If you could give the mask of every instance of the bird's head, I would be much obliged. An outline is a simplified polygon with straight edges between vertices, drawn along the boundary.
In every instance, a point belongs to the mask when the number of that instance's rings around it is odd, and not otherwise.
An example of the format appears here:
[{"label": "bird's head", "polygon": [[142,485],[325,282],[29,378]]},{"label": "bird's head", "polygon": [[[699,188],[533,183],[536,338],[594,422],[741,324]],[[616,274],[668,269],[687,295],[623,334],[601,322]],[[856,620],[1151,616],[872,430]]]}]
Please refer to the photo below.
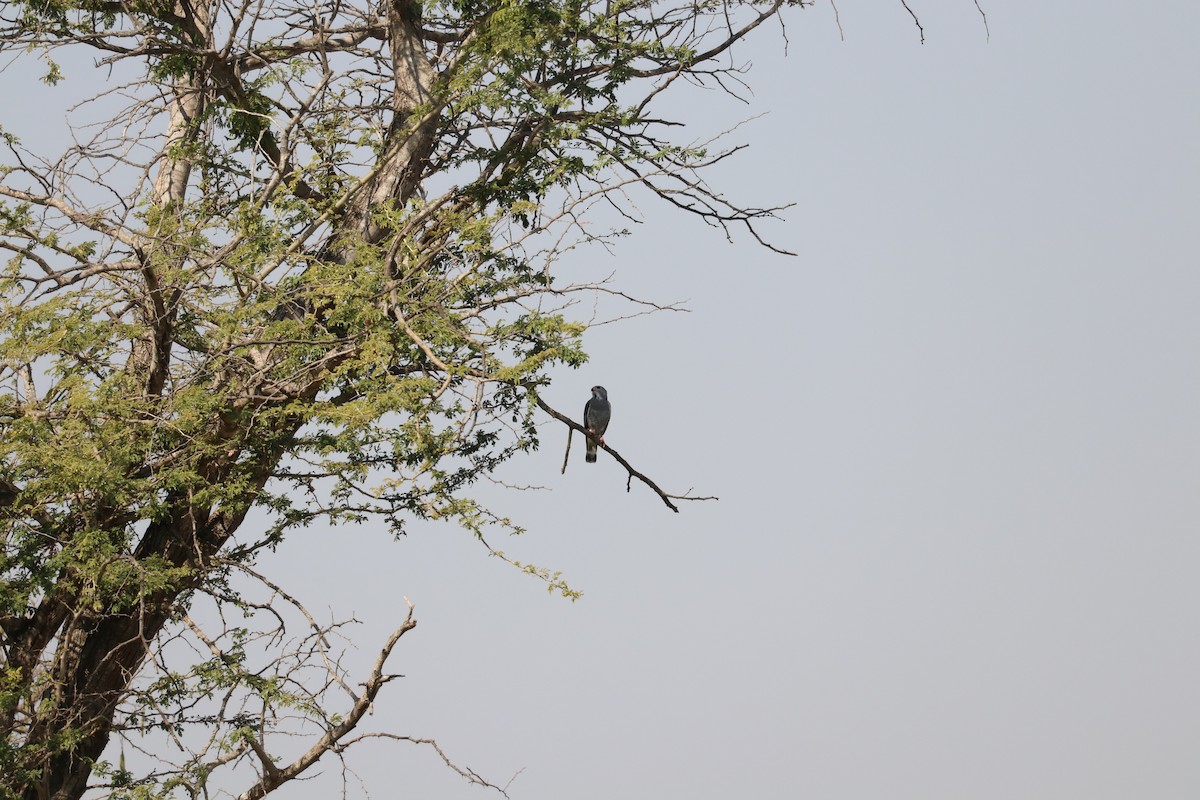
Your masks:
[{"label": "bird's head", "polygon": [[606,389],[602,386],[593,386],[591,389],[593,396],[599,399],[607,400],[607,393]]}]

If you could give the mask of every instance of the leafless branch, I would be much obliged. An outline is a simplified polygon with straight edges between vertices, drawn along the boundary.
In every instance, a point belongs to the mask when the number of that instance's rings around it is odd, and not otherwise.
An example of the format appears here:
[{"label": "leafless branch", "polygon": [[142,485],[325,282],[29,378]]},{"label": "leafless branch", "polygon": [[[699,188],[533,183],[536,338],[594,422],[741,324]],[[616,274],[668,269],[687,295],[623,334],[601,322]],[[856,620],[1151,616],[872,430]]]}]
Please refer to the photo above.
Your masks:
[{"label": "leafless branch", "polygon": [[990,29],[988,25],[987,16],[979,1],[980,0],[974,0],[975,5],[981,16],[985,29],[986,39],[990,42]]},{"label": "leafless branch", "polygon": [[913,10],[911,9],[906,0],[900,0],[902,5],[912,18],[919,31],[920,37],[920,41],[923,45],[925,41],[925,34],[924,29],[919,19]]},{"label": "leafless branch", "polygon": [[[363,716],[370,710],[375,698],[382,687],[397,676],[384,673],[384,667],[395,646],[404,634],[416,627],[416,621],[413,616],[413,604],[405,597],[408,610],[405,620],[390,636],[381,649],[368,677],[361,685],[364,689],[356,696],[353,706],[340,722],[331,725],[310,748],[287,765],[271,769],[265,765],[271,760],[260,755],[264,762],[264,773],[258,781],[239,795],[239,800],[258,800],[285,783],[298,777],[315,764],[324,755],[344,747],[344,739],[355,730]],[[253,740],[249,744],[258,751]]]},{"label": "leafless branch", "polygon": [[679,509],[671,499],[686,500],[715,500],[717,497],[698,497],[683,495],[670,495],[663,490],[650,478],[634,468],[628,461],[615,450],[593,435],[582,425],[551,407],[535,394],[534,398],[537,404],[544,412],[568,426],[570,430],[577,431],[586,436],[611,455],[628,472],[627,491],[631,491],[631,480],[636,478],[645,484],[660,497],[668,508],[677,513]]},{"label": "leafless branch", "polygon": [[840,14],[835,0],[829,0],[835,17],[835,23],[839,33],[839,38],[843,41],[845,41],[845,35],[840,20]]}]

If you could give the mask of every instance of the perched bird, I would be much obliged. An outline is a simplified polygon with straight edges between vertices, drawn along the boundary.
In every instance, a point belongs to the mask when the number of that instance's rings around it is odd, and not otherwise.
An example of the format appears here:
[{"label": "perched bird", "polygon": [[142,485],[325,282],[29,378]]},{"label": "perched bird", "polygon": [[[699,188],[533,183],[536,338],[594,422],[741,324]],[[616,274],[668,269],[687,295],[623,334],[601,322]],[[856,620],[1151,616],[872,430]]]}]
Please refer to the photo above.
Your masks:
[{"label": "perched bird", "polygon": [[[591,388],[592,396],[586,403],[584,412],[583,425],[596,438],[603,444],[603,436],[609,424],[611,416],[611,408],[606,389],[601,386],[595,386]],[[585,461],[590,463],[597,461],[597,442],[590,437],[587,442]]]}]

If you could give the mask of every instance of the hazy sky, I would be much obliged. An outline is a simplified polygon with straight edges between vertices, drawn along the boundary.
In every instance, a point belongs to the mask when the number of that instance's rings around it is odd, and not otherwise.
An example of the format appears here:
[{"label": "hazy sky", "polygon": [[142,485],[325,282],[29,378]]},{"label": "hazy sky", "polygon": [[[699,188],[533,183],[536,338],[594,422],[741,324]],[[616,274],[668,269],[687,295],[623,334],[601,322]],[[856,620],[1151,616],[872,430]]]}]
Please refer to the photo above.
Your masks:
[{"label": "hazy sky", "polygon": [[[523,537],[491,542],[514,557],[561,571],[585,596],[572,604],[484,553],[469,535],[449,526],[418,526],[399,544],[373,529],[308,530],[264,564],[336,616],[357,615],[362,659],[403,615],[403,595],[415,602],[420,626],[398,647],[391,666],[408,676],[384,690],[370,723],[383,730],[434,738],[463,764],[508,787],[513,800],[812,798],[816,800],[1196,800],[1200,791],[1200,6],[1193,2],[983,0],[991,41],[971,0],[908,0],[927,29],[924,46],[901,3],[838,0],[843,41],[830,3],[787,14],[788,55],[775,25],[753,39],[750,105],[695,91],[682,109],[697,139],[763,113],[731,136],[753,146],[712,179],[747,202],[797,204],[765,232],[799,256],[782,257],[646,202],[647,221],[615,253],[579,252],[560,269],[586,278],[615,271],[618,286],[663,301],[686,299],[691,313],[654,315],[594,330],[590,365],[558,375],[549,402],[578,414],[596,382],[608,387],[614,410],[608,442],[667,488],[721,496],[673,514],[606,457],[585,466],[579,442],[566,477],[559,474],[565,433],[547,425],[544,450],[510,466],[504,479],[549,487],[540,493],[487,489],[494,506],[530,528]],[[483,798],[422,748],[380,743],[350,758],[374,798]],[[319,780],[285,789],[283,798],[328,798],[338,784]]]},{"label": "hazy sky", "polygon": [[[737,198],[798,204],[767,232],[799,256],[785,259],[646,203],[649,221],[611,257],[597,250],[561,267],[584,276],[616,272],[619,285],[661,300],[687,299],[691,313],[644,318],[595,330],[588,367],[559,375],[550,402],[577,413],[595,382],[608,386],[615,410],[608,441],[667,487],[721,496],[673,514],[641,487],[627,494],[621,469],[609,459],[559,472],[563,433],[548,427],[545,449],[508,469],[506,478],[550,487],[539,493],[490,492],[497,507],[527,525],[528,535],[492,543],[516,557],[561,570],[585,597],[572,605],[482,553],[465,533],[428,525],[397,545],[367,531],[311,532],[278,560],[299,575],[331,569],[329,606],[360,616],[364,650],[412,598],[421,624],[394,657],[406,679],[389,687],[372,722],[395,731],[436,737],[453,756],[501,784],[520,800],[640,798],[882,800],[1197,798],[1200,794],[1200,54],[1200,6],[1189,2],[986,2],[991,41],[969,0],[913,3],[927,30],[924,46],[900,4],[839,1],[844,42],[827,3],[788,16],[789,55],[773,30],[754,40],[749,107],[694,92],[685,110],[698,137],[763,113],[731,139],[753,144],[717,181]],[[374,797],[480,798],[424,751],[382,744],[354,762]],[[289,796],[324,797],[315,784]]]},{"label": "hazy sky", "polygon": [[[970,0],[911,3],[927,29],[924,46],[900,4],[840,1],[842,42],[829,3],[788,16],[789,55],[773,30],[754,40],[749,107],[695,92],[685,110],[698,137],[765,112],[733,136],[753,147],[720,175],[733,197],[798,204],[768,233],[799,256],[785,259],[644,203],[650,220],[612,257],[597,250],[562,268],[587,276],[616,270],[620,285],[661,300],[687,299],[692,313],[649,317],[595,330],[588,367],[560,375],[550,401],[579,412],[593,383],[607,385],[615,408],[609,443],[666,486],[721,496],[673,515],[608,459],[559,474],[563,433],[549,427],[546,448],[505,473],[552,491],[494,494],[496,505],[530,527],[521,539],[492,542],[516,557],[561,570],[586,596],[572,605],[481,553],[466,535],[448,527],[424,527],[396,546],[366,531],[308,532],[311,549],[280,555],[287,570],[334,569],[329,605],[364,620],[364,646],[400,613],[402,594],[416,602],[420,626],[395,657],[406,679],[390,687],[373,721],[405,733],[435,736],[455,757],[500,783],[521,800],[636,798],[882,800],[1198,798],[1200,790],[1200,492],[1200,6],[1189,2],[986,2],[990,41]],[[479,798],[425,752],[384,745],[355,763],[374,797]],[[331,537],[346,559],[326,562]]]}]

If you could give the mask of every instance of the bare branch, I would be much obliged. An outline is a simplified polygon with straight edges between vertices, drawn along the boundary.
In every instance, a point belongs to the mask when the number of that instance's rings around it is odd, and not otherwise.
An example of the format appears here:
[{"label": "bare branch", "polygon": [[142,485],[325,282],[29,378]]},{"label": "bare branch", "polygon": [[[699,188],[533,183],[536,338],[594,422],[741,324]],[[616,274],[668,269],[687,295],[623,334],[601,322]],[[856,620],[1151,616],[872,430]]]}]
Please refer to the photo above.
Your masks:
[{"label": "bare branch", "polygon": [[979,1],[980,0],[974,0],[975,5],[981,16],[985,30],[986,37],[987,41],[990,41],[990,29],[988,25],[987,16]]},{"label": "bare branch", "polygon": [[920,43],[925,43],[925,34],[924,29],[919,19],[913,10],[909,6],[906,0],[900,0],[902,5],[912,18],[919,31],[920,39]]},{"label": "bare branch", "polygon": [[645,484],[660,497],[668,508],[677,513],[679,509],[671,499],[688,500],[714,500],[719,498],[713,497],[701,497],[669,495],[647,476],[637,470],[620,454],[597,437],[591,435],[584,426],[549,406],[538,396],[534,393],[535,402],[544,412],[568,426],[572,430],[577,430],[594,442],[601,448],[608,452],[628,472],[627,491],[631,491],[631,480],[636,478]]},{"label": "bare branch", "polygon": [[[415,627],[417,623],[413,616],[413,604],[405,597],[408,612],[404,622],[395,629],[381,649],[369,676],[362,684],[363,690],[357,697],[352,708],[341,722],[330,727],[308,750],[286,766],[266,769],[260,780],[239,795],[239,800],[258,800],[285,783],[301,775],[327,753],[335,751],[344,746],[342,740],[355,729],[362,718],[370,709],[380,689],[396,676],[385,674],[383,670],[392,651],[402,636]],[[255,747],[255,743],[251,741],[251,747]]]}]

